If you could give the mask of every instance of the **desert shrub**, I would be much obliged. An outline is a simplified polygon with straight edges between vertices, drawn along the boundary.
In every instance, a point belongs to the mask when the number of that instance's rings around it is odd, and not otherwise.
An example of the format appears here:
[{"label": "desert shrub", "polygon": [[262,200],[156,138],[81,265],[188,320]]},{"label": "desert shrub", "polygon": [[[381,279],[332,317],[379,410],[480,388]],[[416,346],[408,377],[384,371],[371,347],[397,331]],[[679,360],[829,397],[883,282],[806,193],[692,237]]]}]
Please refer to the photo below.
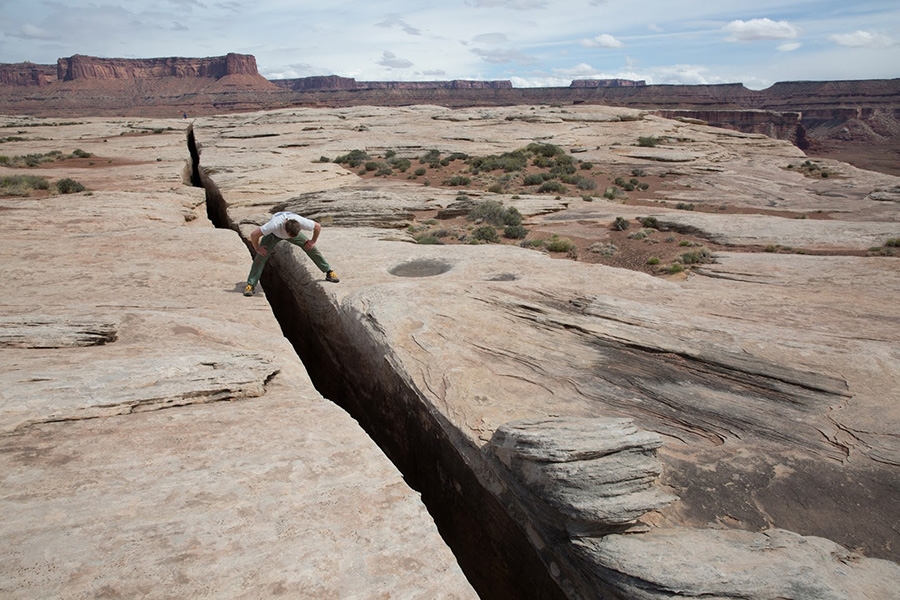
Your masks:
[{"label": "desert shrub", "polygon": [[567,252],[573,251],[575,247],[573,242],[567,238],[561,238],[555,235],[552,236],[552,237],[544,241],[544,247],[551,252]]},{"label": "desert shrub", "polygon": [[603,197],[609,200],[614,200],[618,196],[619,190],[615,186],[611,186],[606,188],[604,192]]},{"label": "desert shrub", "polygon": [[615,218],[612,227],[619,231],[623,231],[629,228],[630,224],[629,220],[620,216]]},{"label": "desert shrub", "polygon": [[589,170],[593,169],[593,163],[588,161],[584,161],[579,164],[579,168],[582,170]]},{"label": "desert shrub", "polygon": [[682,254],[681,259],[682,263],[686,265],[707,263],[712,262],[712,255],[708,249],[702,247],[695,251]]},{"label": "desert shrub", "polygon": [[29,175],[13,175],[0,178],[0,195],[21,197],[28,196],[32,190],[45,190],[49,189],[49,181],[44,177]]},{"label": "desert shrub", "polygon": [[502,220],[504,225],[511,226],[519,226],[522,222],[523,218],[520,212],[514,207],[508,207],[503,211],[502,216]]},{"label": "desert shrub", "polygon": [[437,166],[440,161],[440,152],[435,149],[431,149],[426,154],[419,158],[419,162],[422,164],[428,163],[433,166]]},{"label": "desert shrub", "polygon": [[392,166],[401,172],[405,172],[411,167],[411,163],[409,159],[405,158],[401,158],[399,159],[395,159],[390,162]]},{"label": "desert shrub", "polygon": [[650,216],[652,217],[646,217],[639,219],[640,223],[646,228],[659,229],[659,224],[657,218]]},{"label": "desert shrub", "polygon": [[468,158],[468,163],[471,167],[473,173],[477,174],[483,172],[488,172],[496,170],[502,170],[506,172],[521,171],[527,166],[527,157],[522,151],[518,150],[497,155],[490,155],[483,157]]},{"label": "desert shrub", "polygon": [[537,189],[538,193],[565,193],[566,189],[564,185],[557,181],[546,181]]},{"label": "desert shrub", "polygon": [[426,173],[426,169],[422,167],[420,167],[415,170],[414,174],[417,176],[424,176]]},{"label": "desert shrub", "polygon": [[85,187],[80,183],[70,178],[64,178],[57,181],[56,184],[57,191],[61,194],[78,193],[84,191]]},{"label": "desert shrub", "polygon": [[384,155],[385,159],[391,159],[395,157],[396,155],[396,151],[391,149],[392,150],[387,150]]},{"label": "desert shrub", "polygon": [[471,221],[483,221],[495,225],[499,225],[503,224],[503,218],[504,208],[500,202],[493,200],[488,200],[477,204],[472,208],[466,218]]},{"label": "desert shrub", "polygon": [[484,225],[474,229],[471,235],[474,240],[492,243],[498,243],[500,239],[496,229],[490,225]]},{"label": "desert shrub", "polygon": [[681,264],[676,262],[676,263],[671,264],[668,268],[668,272],[671,274],[675,274],[684,271],[684,266]]},{"label": "desert shrub", "polygon": [[501,203],[493,200],[489,200],[479,203],[469,212],[467,219],[473,221],[478,221],[480,220],[495,226],[516,226],[521,225],[522,219],[521,213],[514,207],[510,207],[504,208]]},{"label": "desert shrub", "polygon": [[900,247],[900,238],[891,238],[893,239],[888,239],[884,244],[885,247]]},{"label": "desert shrub", "polygon": [[490,192],[499,194],[504,192],[504,188],[503,184],[497,182],[490,185],[486,190]]},{"label": "desert shrub", "polygon": [[518,244],[523,248],[535,248],[543,246],[544,242],[542,240],[538,240],[532,239],[534,240],[524,240]]},{"label": "desert shrub", "polygon": [[659,142],[659,138],[652,136],[642,136],[638,138],[638,145],[642,147],[655,147]]},{"label": "desert shrub", "polygon": [[592,196],[588,194],[585,194],[581,196],[582,200],[587,202],[591,202],[593,201],[593,197]]},{"label": "desert shrub", "polygon": [[9,156],[4,155],[0,155],[0,165],[4,165],[5,166],[9,164],[10,164],[10,160]]},{"label": "desert shrub", "polygon": [[386,177],[384,176],[389,176],[393,174],[393,170],[388,164],[384,163],[379,163],[378,168],[375,174],[377,176]]},{"label": "desert shrub", "polygon": [[319,164],[320,163],[327,163],[331,162],[329,158],[323,155],[318,159]]},{"label": "desert shrub", "polygon": [[355,149],[345,155],[339,156],[333,162],[340,164],[345,164],[352,168],[358,167],[359,166],[370,159],[368,153],[363,150]]},{"label": "desert shrub", "polygon": [[542,184],[545,180],[544,174],[536,173],[528,174],[523,178],[523,185],[527,186],[538,185]]},{"label": "desert shrub", "polygon": [[504,237],[511,239],[523,239],[527,236],[528,232],[527,228],[521,225],[507,225],[504,229]]},{"label": "desert shrub", "polygon": [[626,182],[623,187],[624,190],[628,192],[634,191],[635,187],[634,184],[630,183],[631,182]]},{"label": "desert shrub", "polygon": [[589,178],[584,177],[580,175],[566,175],[560,178],[560,181],[567,184],[574,185],[579,189],[584,191],[596,189],[596,182]]},{"label": "desert shrub", "polygon": [[461,175],[456,175],[442,181],[442,184],[448,186],[467,186],[471,183],[471,179],[469,177]]},{"label": "desert shrub", "polygon": [[640,168],[634,168],[632,171],[632,175],[635,177],[642,177],[646,176],[646,172],[644,169]]},{"label": "desert shrub", "polygon": [[623,187],[625,186],[626,182],[626,180],[622,177],[616,177],[613,182],[616,186]]},{"label": "desert shrub", "polygon": [[639,187],[640,190],[647,190],[649,187],[649,183],[643,182],[636,187]]},{"label": "desert shrub", "polygon": [[680,202],[676,205],[676,209],[682,210],[693,211],[695,207],[693,203],[686,203]]},{"label": "desert shrub", "polygon": [[80,149],[75,149],[72,154],[72,156],[79,158],[88,158],[92,156],[91,154],[87,152]]},{"label": "desert shrub", "polygon": [[367,161],[364,166],[366,171],[374,171],[378,169],[379,167],[379,163],[375,161]]},{"label": "desert shrub", "polygon": [[540,143],[532,143],[525,147],[525,151],[537,155],[547,157],[553,157],[563,155],[565,155],[565,151],[561,147],[548,143],[544,144]]},{"label": "desert shrub", "polygon": [[555,162],[551,157],[537,156],[532,161],[532,165],[539,168],[551,168],[554,166]]},{"label": "desert shrub", "polygon": [[657,257],[652,257],[648,258],[647,263],[649,265],[655,265],[653,266],[660,264],[660,259]]},{"label": "desert shrub", "polygon": [[444,243],[436,236],[432,233],[425,233],[418,236],[414,236],[415,241],[419,244],[430,245],[440,245]]}]

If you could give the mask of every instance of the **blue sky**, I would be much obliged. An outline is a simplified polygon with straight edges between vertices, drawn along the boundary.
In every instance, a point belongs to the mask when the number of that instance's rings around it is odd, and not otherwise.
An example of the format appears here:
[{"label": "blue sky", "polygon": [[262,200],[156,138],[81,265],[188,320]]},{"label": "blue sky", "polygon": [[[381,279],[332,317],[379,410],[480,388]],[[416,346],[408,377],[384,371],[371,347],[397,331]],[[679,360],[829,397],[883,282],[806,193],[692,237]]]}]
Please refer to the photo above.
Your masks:
[{"label": "blue sky", "polygon": [[260,73],[270,79],[336,74],[362,81],[475,79],[512,81],[515,87],[566,86],[575,78],[641,78],[651,84],[700,84],[741,83],[758,90],[780,81],[900,78],[900,3],[896,0],[545,0],[316,1],[260,0],[134,0],[127,2],[67,0],[0,0],[0,63],[31,62],[45,64],[76,54],[113,58],[198,57],[218,56],[233,52],[255,55]]}]

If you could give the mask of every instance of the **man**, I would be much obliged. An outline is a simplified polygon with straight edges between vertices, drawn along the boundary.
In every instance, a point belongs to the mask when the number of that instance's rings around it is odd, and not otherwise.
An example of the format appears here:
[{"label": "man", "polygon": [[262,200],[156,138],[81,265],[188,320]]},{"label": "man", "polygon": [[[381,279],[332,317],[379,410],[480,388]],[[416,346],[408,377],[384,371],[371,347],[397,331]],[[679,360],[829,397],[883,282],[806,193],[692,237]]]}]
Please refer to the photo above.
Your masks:
[{"label": "man", "polygon": [[[271,251],[279,241],[285,240],[303,249],[307,255],[326,276],[326,281],[338,283],[340,281],[322,254],[316,247],[321,228],[320,224],[310,219],[288,212],[278,212],[265,224],[253,230],[250,235],[250,240],[255,252],[255,256],[253,262],[244,292],[244,296],[251,296],[255,293],[255,289]],[[300,231],[313,231],[311,239],[309,239]]]}]

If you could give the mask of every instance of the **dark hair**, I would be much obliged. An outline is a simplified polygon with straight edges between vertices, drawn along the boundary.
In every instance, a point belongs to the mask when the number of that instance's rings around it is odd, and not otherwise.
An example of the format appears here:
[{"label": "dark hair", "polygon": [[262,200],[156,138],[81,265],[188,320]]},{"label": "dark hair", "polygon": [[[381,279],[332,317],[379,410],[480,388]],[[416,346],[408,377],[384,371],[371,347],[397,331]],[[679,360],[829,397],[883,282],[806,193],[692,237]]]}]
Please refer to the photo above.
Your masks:
[{"label": "dark hair", "polygon": [[285,230],[292,238],[298,236],[301,230],[300,222],[292,219],[291,220],[287,220],[284,226]]}]

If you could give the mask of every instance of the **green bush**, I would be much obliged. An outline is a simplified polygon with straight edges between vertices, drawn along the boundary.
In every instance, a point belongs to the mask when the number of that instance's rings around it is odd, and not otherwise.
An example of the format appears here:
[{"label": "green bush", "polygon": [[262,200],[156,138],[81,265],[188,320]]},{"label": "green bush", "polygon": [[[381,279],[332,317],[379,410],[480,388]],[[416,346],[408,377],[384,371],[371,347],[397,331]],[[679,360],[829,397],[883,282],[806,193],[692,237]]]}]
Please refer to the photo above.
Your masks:
[{"label": "green bush", "polygon": [[405,172],[411,167],[411,163],[409,159],[403,158],[395,159],[391,161],[392,166],[401,172]]},{"label": "green bush", "polygon": [[553,157],[563,155],[565,155],[565,151],[561,147],[551,144],[532,143],[525,147],[526,152],[537,155],[547,157]]},{"label": "green bush", "polygon": [[674,263],[669,266],[668,271],[671,274],[675,274],[684,271],[684,267],[682,264],[678,263]]},{"label": "green bush", "polygon": [[566,189],[564,185],[557,181],[546,181],[537,189],[538,193],[565,193]]},{"label": "green bush", "polygon": [[544,247],[551,252],[569,252],[574,250],[575,246],[573,242],[567,238],[560,238],[555,235],[544,242]]},{"label": "green bush", "polygon": [[31,190],[45,190],[49,189],[49,181],[44,177],[29,175],[13,175],[0,178],[0,195],[21,197],[25,197],[30,195]]},{"label": "green bush", "polygon": [[380,164],[375,161],[367,161],[364,166],[366,171],[374,171],[378,169]]},{"label": "green bush", "polygon": [[426,154],[419,158],[419,162],[422,164],[428,163],[434,165],[438,164],[440,160],[440,152],[435,149],[431,149]]},{"label": "green bush", "polygon": [[461,175],[456,175],[442,181],[442,184],[448,186],[467,186],[471,183],[471,179],[469,177]]},{"label": "green bush", "polygon": [[355,149],[347,154],[335,158],[334,162],[340,164],[347,164],[349,167],[354,168],[359,166],[370,159],[368,153],[363,150]]},{"label": "green bush", "polygon": [[527,166],[527,157],[521,150],[511,151],[498,156],[492,155],[481,157],[469,158],[468,163],[471,167],[473,173],[477,174],[483,172],[488,172],[496,170],[502,170],[506,172],[521,171]]},{"label": "green bush", "polygon": [[647,261],[648,266],[649,265],[655,265],[653,266],[660,264],[660,259],[657,257],[650,257]]},{"label": "green bush", "polygon": [[680,202],[676,205],[676,209],[682,210],[693,211],[695,207],[693,203],[686,203]]},{"label": "green bush", "polygon": [[467,220],[476,221],[480,220],[495,226],[516,226],[521,225],[523,218],[520,212],[514,207],[504,208],[501,203],[493,200],[488,200],[479,203],[472,208],[467,216]]},{"label": "green bush", "polygon": [[504,237],[511,239],[523,239],[527,236],[528,232],[527,228],[521,225],[509,225],[504,228]]},{"label": "green bush", "polygon": [[327,163],[331,162],[329,158],[323,155],[318,159],[319,164],[320,163]]},{"label": "green bush", "polygon": [[526,174],[523,180],[523,185],[528,186],[538,185],[542,184],[545,180],[544,175],[539,173]]},{"label": "green bush", "polygon": [[630,224],[629,220],[623,217],[619,216],[620,217],[616,217],[613,223],[613,228],[619,231],[623,231],[629,228]]},{"label": "green bush", "polygon": [[472,236],[474,240],[492,243],[498,243],[500,239],[496,229],[490,225],[485,225],[478,227],[472,231]]},{"label": "green bush", "polygon": [[92,156],[91,154],[80,149],[75,149],[72,154],[74,157],[81,158],[88,158]]},{"label": "green bush", "polygon": [[424,176],[426,173],[426,169],[422,167],[420,167],[415,170],[414,174],[417,176]]},{"label": "green bush", "polygon": [[652,136],[642,136],[638,138],[638,145],[642,147],[655,147],[659,142],[659,138]]},{"label": "green bush", "polygon": [[687,265],[694,264],[700,264],[712,262],[712,255],[707,248],[701,248],[695,251],[682,254],[681,259],[683,264]]},{"label": "green bush", "polygon": [[885,247],[900,247],[900,238],[891,238],[893,239],[888,239],[884,244]]},{"label": "green bush", "polygon": [[579,164],[579,168],[582,170],[592,170],[594,166],[592,162],[584,161]]},{"label": "green bush", "polygon": [[643,227],[655,229],[659,229],[659,225],[658,220],[654,217],[644,217],[639,220]]},{"label": "green bush", "polygon": [[57,181],[56,184],[57,191],[61,194],[78,193],[84,191],[85,187],[81,183],[69,178],[64,178]]},{"label": "green bush", "polygon": [[606,188],[604,192],[603,197],[609,200],[614,200],[619,194],[618,188],[614,186],[611,186]]}]

